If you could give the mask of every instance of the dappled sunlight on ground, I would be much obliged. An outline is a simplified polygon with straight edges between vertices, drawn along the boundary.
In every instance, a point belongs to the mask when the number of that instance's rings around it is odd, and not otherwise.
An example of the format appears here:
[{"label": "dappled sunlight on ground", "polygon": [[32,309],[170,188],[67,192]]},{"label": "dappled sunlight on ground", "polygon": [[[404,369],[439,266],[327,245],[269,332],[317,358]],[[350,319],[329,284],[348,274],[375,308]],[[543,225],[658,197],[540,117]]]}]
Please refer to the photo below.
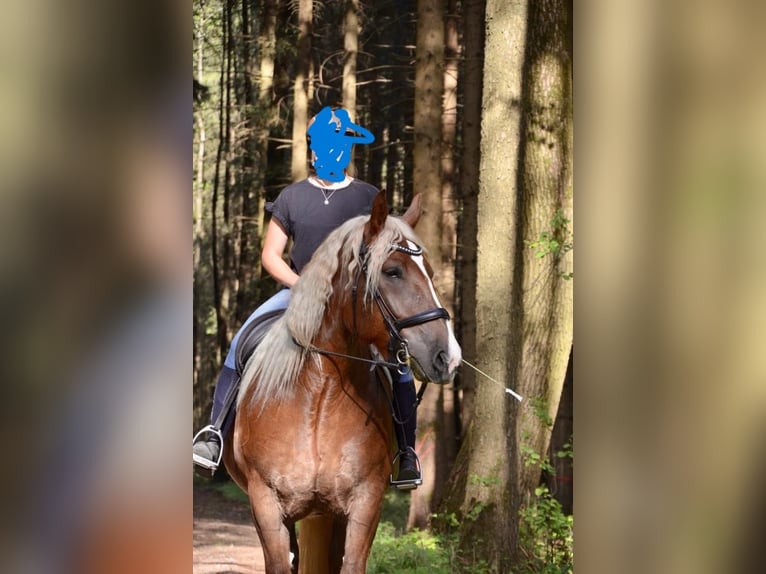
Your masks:
[{"label": "dappled sunlight on ground", "polygon": [[242,501],[229,499],[207,484],[201,485],[195,484],[194,495],[193,574],[259,574],[265,572],[263,556],[257,534],[252,522],[247,504]]}]

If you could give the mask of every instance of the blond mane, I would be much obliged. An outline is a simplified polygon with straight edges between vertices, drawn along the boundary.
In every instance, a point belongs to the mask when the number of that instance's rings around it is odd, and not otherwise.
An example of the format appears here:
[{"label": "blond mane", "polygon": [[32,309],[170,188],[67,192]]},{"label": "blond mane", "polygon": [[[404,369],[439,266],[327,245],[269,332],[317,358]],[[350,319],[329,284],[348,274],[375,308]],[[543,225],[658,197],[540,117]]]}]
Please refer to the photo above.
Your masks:
[{"label": "blond mane", "polygon": [[[251,357],[244,370],[238,401],[245,397],[250,387],[254,385],[251,400],[253,405],[260,404],[262,408],[270,401],[282,401],[291,397],[294,384],[307,359],[305,348],[312,343],[323,322],[327,304],[333,292],[333,280],[340,269],[339,288],[349,289],[361,263],[359,253],[368,216],[359,216],[349,220],[332,232],[320,246],[304,269],[300,279],[293,288],[291,300],[285,315],[275,323]],[[377,290],[382,266],[393,251],[392,245],[408,240],[421,244],[410,226],[398,217],[387,217],[384,227],[368,247],[365,257],[367,280],[363,296],[365,303],[369,303]]]}]

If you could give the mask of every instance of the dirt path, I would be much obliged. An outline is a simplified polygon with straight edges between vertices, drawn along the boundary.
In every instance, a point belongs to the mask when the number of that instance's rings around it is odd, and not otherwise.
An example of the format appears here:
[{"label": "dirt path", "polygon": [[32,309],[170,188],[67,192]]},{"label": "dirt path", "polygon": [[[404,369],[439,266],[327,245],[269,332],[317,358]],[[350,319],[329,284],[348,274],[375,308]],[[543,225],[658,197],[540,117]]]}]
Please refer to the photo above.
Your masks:
[{"label": "dirt path", "polygon": [[232,500],[224,496],[208,484],[194,484],[193,523],[193,574],[259,574],[265,572],[262,552],[249,510],[245,502]]}]

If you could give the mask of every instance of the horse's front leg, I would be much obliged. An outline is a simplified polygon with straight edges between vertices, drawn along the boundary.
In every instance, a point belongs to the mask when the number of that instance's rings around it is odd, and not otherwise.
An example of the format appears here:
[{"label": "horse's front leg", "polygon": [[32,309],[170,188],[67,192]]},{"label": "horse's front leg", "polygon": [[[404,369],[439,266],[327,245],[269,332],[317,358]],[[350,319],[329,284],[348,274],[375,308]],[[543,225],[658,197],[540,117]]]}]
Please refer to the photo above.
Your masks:
[{"label": "horse's front leg", "polygon": [[260,539],[264,555],[265,571],[269,574],[291,574],[290,547],[291,547],[290,532],[287,526],[283,523],[282,512],[275,493],[258,478],[251,477],[248,483],[248,491],[253,519]]},{"label": "horse's front leg", "polygon": [[375,536],[380,517],[382,502],[385,486],[381,489],[373,489],[365,496],[355,495],[355,499],[348,511],[348,521],[347,525],[343,564],[340,574],[364,574],[372,543]]}]

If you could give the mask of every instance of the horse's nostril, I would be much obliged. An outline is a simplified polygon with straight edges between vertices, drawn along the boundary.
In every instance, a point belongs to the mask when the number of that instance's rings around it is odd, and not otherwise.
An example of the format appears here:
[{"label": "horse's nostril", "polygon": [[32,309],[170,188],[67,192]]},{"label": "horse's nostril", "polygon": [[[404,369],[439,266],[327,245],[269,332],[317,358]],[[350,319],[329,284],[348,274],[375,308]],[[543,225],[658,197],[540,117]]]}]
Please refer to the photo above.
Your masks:
[{"label": "horse's nostril", "polygon": [[444,371],[448,366],[449,362],[449,358],[446,352],[442,350],[437,353],[434,359],[433,364],[435,368],[439,371]]}]

